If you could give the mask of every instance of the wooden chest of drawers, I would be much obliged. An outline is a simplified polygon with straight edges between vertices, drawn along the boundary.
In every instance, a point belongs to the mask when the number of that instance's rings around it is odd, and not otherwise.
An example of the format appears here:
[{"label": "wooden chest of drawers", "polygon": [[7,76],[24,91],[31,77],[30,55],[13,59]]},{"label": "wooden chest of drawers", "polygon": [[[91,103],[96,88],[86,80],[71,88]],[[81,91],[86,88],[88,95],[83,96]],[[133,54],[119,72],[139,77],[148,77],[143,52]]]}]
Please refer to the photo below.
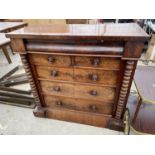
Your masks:
[{"label": "wooden chest of drawers", "polygon": [[18,52],[20,55],[30,82],[37,106],[34,112],[35,116],[59,119],[61,120],[77,122],[101,127],[105,127],[117,130],[123,130],[124,125],[123,121],[123,117],[130,89],[131,84],[138,58],[140,57],[144,42],[147,40],[148,36],[137,24],[108,24],[106,25],[54,25],[42,27],[37,26],[24,28],[24,29],[7,34],[7,37],[10,37],[14,52]]}]

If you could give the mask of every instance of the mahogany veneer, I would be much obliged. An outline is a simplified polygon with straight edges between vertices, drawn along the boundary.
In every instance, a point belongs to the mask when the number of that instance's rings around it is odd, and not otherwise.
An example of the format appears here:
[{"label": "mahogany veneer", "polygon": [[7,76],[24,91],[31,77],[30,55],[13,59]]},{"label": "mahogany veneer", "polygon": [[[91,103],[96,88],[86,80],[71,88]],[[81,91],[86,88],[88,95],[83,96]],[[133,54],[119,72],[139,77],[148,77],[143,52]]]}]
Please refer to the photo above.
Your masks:
[{"label": "mahogany veneer", "polygon": [[140,57],[144,42],[150,37],[136,24],[132,23],[130,24],[114,24],[92,25],[66,25],[36,26],[26,27],[18,31],[15,31],[6,35],[7,37],[11,38],[11,41],[14,52],[18,52],[21,56],[26,72],[30,82],[37,106],[34,111],[34,115],[40,117],[45,117],[87,124],[101,127],[105,127],[117,130],[123,130],[124,126],[123,117],[131,85],[138,58]]}]

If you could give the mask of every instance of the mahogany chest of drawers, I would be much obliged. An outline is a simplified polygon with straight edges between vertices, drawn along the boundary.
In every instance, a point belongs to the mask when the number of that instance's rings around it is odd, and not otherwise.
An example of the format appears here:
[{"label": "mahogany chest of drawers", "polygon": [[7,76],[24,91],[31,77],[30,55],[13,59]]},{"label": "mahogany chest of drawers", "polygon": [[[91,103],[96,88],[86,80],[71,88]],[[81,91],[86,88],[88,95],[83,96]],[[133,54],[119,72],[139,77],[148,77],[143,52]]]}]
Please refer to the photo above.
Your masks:
[{"label": "mahogany chest of drawers", "polygon": [[33,111],[35,116],[50,118],[87,124],[101,127],[105,127],[117,130],[123,130],[124,125],[123,121],[123,117],[130,89],[131,84],[138,58],[140,57],[144,42],[147,40],[148,36],[137,24],[132,23],[130,24],[120,24],[86,25],[59,25],[26,27],[20,30],[5,35],[10,38],[14,52],[18,52],[20,55],[25,69],[31,85],[36,104],[36,109]]}]

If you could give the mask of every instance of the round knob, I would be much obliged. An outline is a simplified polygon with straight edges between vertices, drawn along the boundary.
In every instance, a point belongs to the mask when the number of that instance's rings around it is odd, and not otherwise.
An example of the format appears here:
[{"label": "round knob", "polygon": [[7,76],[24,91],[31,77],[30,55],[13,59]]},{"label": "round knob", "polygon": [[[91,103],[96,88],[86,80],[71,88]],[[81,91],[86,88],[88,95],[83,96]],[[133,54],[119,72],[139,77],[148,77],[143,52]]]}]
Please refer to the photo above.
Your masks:
[{"label": "round knob", "polygon": [[92,65],[97,66],[99,65],[100,61],[100,59],[98,58],[94,58],[92,61]]},{"label": "round knob", "polygon": [[90,90],[90,94],[93,96],[96,96],[97,95],[97,91],[93,90],[91,92]]},{"label": "round knob", "polygon": [[52,77],[53,76],[54,77],[58,76],[58,71],[54,70],[51,72]]},{"label": "round knob", "polygon": [[103,41],[105,40],[101,40],[101,43],[105,42]]},{"label": "round knob", "polygon": [[98,108],[94,105],[91,105],[90,108],[91,110],[96,111],[97,109]]},{"label": "round knob", "polygon": [[55,58],[51,56],[49,58],[48,56],[48,61],[49,63],[53,63],[55,60]]},{"label": "round knob", "polygon": [[58,101],[57,100],[56,105],[62,106],[60,105],[63,105],[62,101]]},{"label": "round knob", "polygon": [[60,92],[61,90],[59,86],[55,86],[54,88],[53,86],[53,90],[57,92]]},{"label": "round knob", "polygon": [[91,74],[89,77],[91,80],[96,81],[98,80],[98,76],[95,74]]}]

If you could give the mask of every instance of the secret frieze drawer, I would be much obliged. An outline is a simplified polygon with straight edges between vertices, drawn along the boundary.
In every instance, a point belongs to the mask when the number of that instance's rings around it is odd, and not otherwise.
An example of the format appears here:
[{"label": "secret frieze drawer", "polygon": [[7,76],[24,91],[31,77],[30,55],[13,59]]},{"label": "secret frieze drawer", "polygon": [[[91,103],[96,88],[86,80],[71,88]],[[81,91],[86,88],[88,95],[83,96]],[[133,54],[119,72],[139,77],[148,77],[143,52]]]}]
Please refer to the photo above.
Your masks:
[{"label": "secret frieze drawer", "polygon": [[55,66],[60,67],[68,67],[72,66],[79,67],[88,67],[103,68],[111,70],[119,70],[120,68],[120,58],[105,57],[91,56],[69,56],[63,55],[65,56],[60,55],[46,54],[36,54],[32,53],[34,54],[29,54],[30,58],[34,64],[45,65]]},{"label": "secret frieze drawer", "polygon": [[75,98],[87,99],[91,100],[102,101],[106,101],[113,102],[115,98],[115,94],[116,88],[112,87],[95,86],[89,85],[75,84],[71,84],[59,82],[58,82],[40,81],[40,82],[42,89],[42,93],[44,94],[58,96],[68,97]]},{"label": "secret frieze drawer", "polygon": [[44,95],[45,102],[47,107],[56,108],[64,108],[73,110],[84,111],[90,112],[101,113],[109,115],[112,115],[113,105],[113,103],[110,103],[91,100],[85,100],[69,98],[63,97]]},{"label": "secret frieze drawer", "polygon": [[100,84],[115,85],[117,84],[117,80],[119,73],[119,71],[101,70],[91,69],[73,68],[66,68],[54,67],[40,66],[36,66],[36,70],[37,72],[38,78],[41,78],[50,80],[54,80],[70,81],[86,83]]}]

